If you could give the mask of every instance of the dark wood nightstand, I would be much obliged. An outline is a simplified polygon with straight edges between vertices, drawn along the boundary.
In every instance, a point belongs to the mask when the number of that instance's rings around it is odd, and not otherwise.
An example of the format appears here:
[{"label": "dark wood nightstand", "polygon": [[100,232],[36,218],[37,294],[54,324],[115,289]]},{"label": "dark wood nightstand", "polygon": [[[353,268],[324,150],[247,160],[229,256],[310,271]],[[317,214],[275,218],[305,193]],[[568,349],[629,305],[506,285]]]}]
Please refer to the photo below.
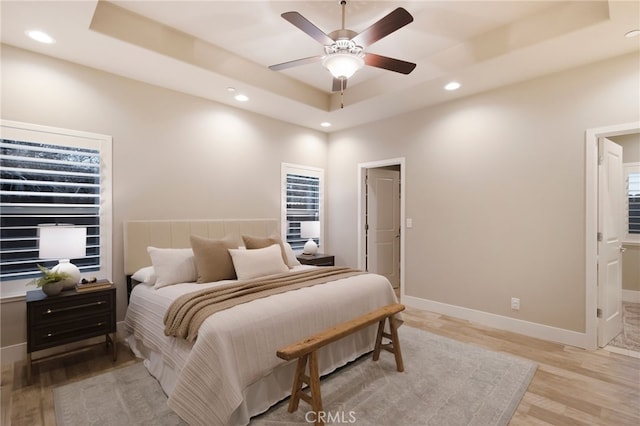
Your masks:
[{"label": "dark wood nightstand", "polygon": [[306,265],[327,266],[334,266],[334,256],[320,253],[314,254],[301,254],[297,256],[298,261],[302,264]]},{"label": "dark wood nightstand", "polygon": [[[41,289],[26,292],[27,318],[27,378],[30,383],[32,363],[52,357],[61,355],[72,351],[67,351],[43,357],[36,360],[32,359],[33,352],[98,336],[104,335],[107,349],[111,346],[113,361],[117,357],[116,338],[116,288],[112,284],[109,288],[79,293],[75,289],[64,291],[58,295],[47,297]],[[87,347],[73,349],[79,350]]]}]

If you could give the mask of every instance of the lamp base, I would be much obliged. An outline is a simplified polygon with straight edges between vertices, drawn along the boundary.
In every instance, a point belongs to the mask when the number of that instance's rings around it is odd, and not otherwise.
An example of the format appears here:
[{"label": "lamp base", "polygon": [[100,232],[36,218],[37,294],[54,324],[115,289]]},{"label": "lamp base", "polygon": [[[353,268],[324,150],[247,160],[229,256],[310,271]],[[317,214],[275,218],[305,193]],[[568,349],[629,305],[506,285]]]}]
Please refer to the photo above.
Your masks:
[{"label": "lamp base", "polygon": [[80,280],[81,275],[79,269],[67,259],[61,259],[57,265],[52,268],[52,271],[57,272],[63,272],[69,275],[69,277],[61,282],[63,283],[63,290],[73,289]]},{"label": "lamp base", "polygon": [[303,250],[303,254],[307,254],[312,255],[317,253],[318,247],[314,240],[313,239],[309,239],[305,244]]}]

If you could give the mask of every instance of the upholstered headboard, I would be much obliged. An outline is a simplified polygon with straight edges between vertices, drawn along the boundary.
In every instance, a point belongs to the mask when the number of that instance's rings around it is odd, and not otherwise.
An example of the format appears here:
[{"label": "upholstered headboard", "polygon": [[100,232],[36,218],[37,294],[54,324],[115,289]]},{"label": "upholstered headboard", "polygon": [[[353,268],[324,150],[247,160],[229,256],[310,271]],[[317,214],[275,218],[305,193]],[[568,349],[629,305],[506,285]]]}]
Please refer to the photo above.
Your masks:
[{"label": "upholstered headboard", "polygon": [[238,244],[242,244],[241,235],[248,235],[266,237],[273,235],[280,235],[280,221],[276,219],[223,219],[221,220],[173,220],[129,221],[124,223],[124,263],[125,275],[131,275],[140,268],[151,265],[151,261],[147,251],[148,246],[163,248],[186,248],[191,247],[190,236],[195,235],[211,238],[221,238],[227,236],[232,236],[238,240]]}]

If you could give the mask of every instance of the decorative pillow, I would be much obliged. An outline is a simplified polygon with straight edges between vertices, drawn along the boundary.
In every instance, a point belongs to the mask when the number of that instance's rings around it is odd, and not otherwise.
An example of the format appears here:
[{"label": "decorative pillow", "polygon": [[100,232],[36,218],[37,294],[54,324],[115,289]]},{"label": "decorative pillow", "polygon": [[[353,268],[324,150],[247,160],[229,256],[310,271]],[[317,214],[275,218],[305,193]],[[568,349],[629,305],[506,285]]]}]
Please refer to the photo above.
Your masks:
[{"label": "decorative pillow", "polygon": [[301,264],[298,260],[290,244],[288,243],[283,243],[283,246],[285,250],[286,256],[286,262],[290,269],[291,268],[301,265]]},{"label": "decorative pillow", "polygon": [[154,285],[157,280],[157,276],[153,267],[149,266],[150,267],[144,267],[140,269],[133,274],[131,278],[141,283],[148,285]]},{"label": "decorative pillow", "polygon": [[179,283],[192,282],[196,281],[196,270],[193,252],[190,248],[179,249],[171,248],[162,248],[148,247],[147,250],[151,258],[152,264],[157,277],[154,287],[159,288],[170,285]]},{"label": "decorative pillow", "polygon": [[249,250],[229,249],[238,279],[241,280],[246,280],[263,276],[287,272],[290,268],[282,261],[281,248],[278,244],[274,244],[269,247]]},{"label": "decorative pillow", "polygon": [[250,250],[255,249],[265,248],[270,246],[274,244],[278,244],[280,246],[282,259],[285,265],[291,266],[288,264],[287,255],[284,246],[280,237],[276,236],[266,237],[259,237],[247,236],[243,235],[242,237],[245,247]]},{"label": "decorative pillow", "polygon": [[192,235],[190,239],[194,255],[197,274],[197,283],[204,283],[230,279],[236,279],[236,274],[231,256],[228,250],[237,248],[237,244],[234,240],[225,238],[217,240]]}]

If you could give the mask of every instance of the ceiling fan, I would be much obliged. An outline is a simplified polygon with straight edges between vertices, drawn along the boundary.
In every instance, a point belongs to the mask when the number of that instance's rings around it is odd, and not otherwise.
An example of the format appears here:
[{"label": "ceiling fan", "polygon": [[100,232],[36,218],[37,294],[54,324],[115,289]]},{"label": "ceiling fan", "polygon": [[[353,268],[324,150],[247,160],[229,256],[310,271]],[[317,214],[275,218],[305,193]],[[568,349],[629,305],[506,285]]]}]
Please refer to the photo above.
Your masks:
[{"label": "ceiling fan", "polygon": [[413,21],[412,15],[402,7],[396,9],[360,33],[345,28],[345,14],[346,0],[337,0],[342,8],[342,28],[326,34],[299,13],[294,11],[283,13],[282,17],[289,22],[313,38],[324,46],[324,55],[313,56],[269,66],[271,70],[277,71],[311,63],[320,62],[329,70],[333,77],[332,91],[344,91],[347,81],[354,73],[365,65],[371,66],[404,74],[410,74],[417,64],[371,53],[365,53],[364,49]]}]

